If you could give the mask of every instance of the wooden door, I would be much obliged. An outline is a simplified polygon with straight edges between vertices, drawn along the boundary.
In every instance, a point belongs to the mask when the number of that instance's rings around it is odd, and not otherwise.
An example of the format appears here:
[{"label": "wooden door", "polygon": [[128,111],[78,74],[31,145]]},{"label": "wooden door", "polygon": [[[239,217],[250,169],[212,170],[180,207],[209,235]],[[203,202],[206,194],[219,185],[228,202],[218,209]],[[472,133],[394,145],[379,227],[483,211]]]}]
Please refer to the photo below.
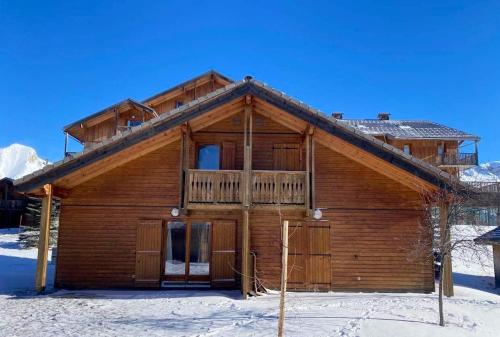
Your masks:
[{"label": "wooden door", "polygon": [[301,170],[301,155],[300,144],[273,144],[273,170],[284,171],[297,171]]},{"label": "wooden door", "polygon": [[135,283],[137,287],[159,287],[161,268],[162,224],[162,219],[143,219],[138,222],[136,233],[136,260]]},{"label": "wooden door", "polygon": [[224,170],[234,170],[236,169],[235,165],[236,161],[236,146],[234,142],[223,142],[222,144],[222,148],[221,169]]},{"label": "wooden door", "polygon": [[223,221],[217,221],[213,222],[212,235],[212,247],[211,270],[211,282],[213,287],[219,287],[234,286],[235,282],[236,260],[236,221]]},{"label": "wooden door", "polygon": [[288,283],[290,289],[309,289],[328,290],[331,286],[331,272],[330,225],[326,222],[310,222],[293,224],[289,227],[289,246],[288,269]]}]

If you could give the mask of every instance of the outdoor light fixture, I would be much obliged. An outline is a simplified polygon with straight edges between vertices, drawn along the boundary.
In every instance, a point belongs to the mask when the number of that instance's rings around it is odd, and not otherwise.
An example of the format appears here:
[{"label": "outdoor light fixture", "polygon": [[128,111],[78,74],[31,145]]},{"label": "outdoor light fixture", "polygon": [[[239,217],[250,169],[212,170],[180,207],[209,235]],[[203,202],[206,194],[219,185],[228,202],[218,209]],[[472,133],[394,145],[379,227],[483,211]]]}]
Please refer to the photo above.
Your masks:
[{"label": "outdoor light fixture", "polygon": [[319,209],[315,209],[313,214],[313,218],[317,220],[320,220],[322,217],[322,211]]},{"label": "outdoor light fixture", "polygon": [[175,217],[179,216],[179,210],[178,208],[174,208],[171,210],[171,214],[174,218]]}]

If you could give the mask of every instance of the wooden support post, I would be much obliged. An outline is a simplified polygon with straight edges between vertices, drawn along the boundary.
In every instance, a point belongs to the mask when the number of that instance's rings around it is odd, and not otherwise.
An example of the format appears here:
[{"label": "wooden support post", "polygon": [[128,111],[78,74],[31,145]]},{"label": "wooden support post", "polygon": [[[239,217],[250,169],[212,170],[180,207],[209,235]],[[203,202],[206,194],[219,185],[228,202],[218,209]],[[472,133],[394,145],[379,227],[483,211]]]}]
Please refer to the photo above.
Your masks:
[{"label": "wooden support post", "polygon": [[252,166],[252,114],[251,97],[247,95],[244,110],[244,174],[243,209],[242,247],[242,262],[241,260],[242,268],[242,290],[243,296],[246,300],[250,287],[250,281],[249,274],[250,270],[249,266],[250,242],[249,216],[251,205],[251,186],[252,172],[251,174]]},{"label": "wooden support post", "polygon": [[184,152],[182,165],[185,178],[184,185],[184,209],[188,209],[187,208],[189,201],[189,180],[190,150],[191,130],[188,124],[186,122],[186,129],[184,133],[183,150]]},{"label": "wooden support post", "polygon": [[306,216],[310,216],[311,214],[311,137],[312,134],[311,131],[310,127],[307,131],[305,140],[306,150],[306,169],[305,192],[305,200],[306,212]]},{"label": "wooden support post", "polygon": [[244,208],[243,213],[242,240],[242,249],[241,270],[242,268],[241,277],[241,283],[243,298],[247,300],[248,293],[250,289],[249,284],[249,271],[250,273],[249,266],[249,210]]},{"label": "wooden support post", "polygon": [[500,288],[500,245],[496,244],[498,245],[493,245],[493,254],[494,266],[495,282],[495,286],[496,288]]},{"label": "wooden support post", "polygon": [[180,150],[179,173],[179,209],[183,209],[188,206],[184,203],[184,196],[187,192],[184,187],[185,187],[185,180],[187,177],[185,170],[184,163],[184,159],[185,151],[184,147],[186,135],[186,128],[182,127],[181,131],[180,146]]},{"label": "wooden support post", "polygon": [[114,108],[115,118],[115,136],[118,132],[119,117],[119,113],[117,108]]},{"label": "wooden support post", "polygon": [[68,140],[68,133],[67,131],[63,132],[65,133],[64,151],[64,158],[65,158],[67,154]]},{"label": "wooden support post", "polygon": [[288,222],[286,219],[283,223],[282,238],[282,261],[281,282],[280,305],[279,310],[278,333],[278,337],[284,336],[284,328],[285,306],[285,298],[287,283],[288,267],[287,269],[288,261]]},{"label": "wooden support post", "polygon": [[449,218],[448,214],[449,210],[449,205],[446,201],[439,204],[440,228],[440,243],[442,248],[446,255],[441,263],[441,268],[443,268],[443,294],[448,297],[454,296],[453,282],[452,267],[452,260],[450,248],[451,248],[451,239],[449,236],[451,235],[449,225]]},{"label": "wooden support post", "polygon": [[311,201],[312,203],[311,208],[312,210],[316,209],[316,202],[315,183],[315,167],[316,169],[315,160],[315,145],[314,136],[311,136]]},{"label": "wooden support post", "polygon": [[52,199],[52,184],[48,184],[43,187],[44,195],[42,199],[42,207],[40,217],[40,230],[38,246],[38,251],[36,275],[35,285],[35,289],[38,293],[44,291],[46,286],[46,279],[48,255],[50,226]]}]

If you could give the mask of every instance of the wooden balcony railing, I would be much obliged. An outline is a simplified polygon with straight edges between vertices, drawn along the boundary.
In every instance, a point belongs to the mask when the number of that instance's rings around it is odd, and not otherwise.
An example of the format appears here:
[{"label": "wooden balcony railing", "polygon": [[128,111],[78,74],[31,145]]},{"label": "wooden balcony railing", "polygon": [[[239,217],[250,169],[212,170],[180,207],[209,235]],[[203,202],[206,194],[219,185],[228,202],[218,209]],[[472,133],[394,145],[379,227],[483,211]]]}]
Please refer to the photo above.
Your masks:
[{"label": "wooden balcony railing", "polygon": [[255,204],[293,205],[304,205],[306,196],[306,179],[305,172],[295,171],[253,171],[252,182],[252,202]]},{"label": "wooden balcony railing", "polygon": [[474,166],[478,164],[478,160],[477,153],[455,153],[446,153],[445,154],[436,156],[436,161],[437,165],[446,166]]},{"label": "wooden balcony railing", "polygon": [[[214,204],[223,205],[237,205],[242,204],[244,188],[243,179],[243,171],[227,170],[199,170],[191,169],[187,171],[186,179],[187,197],[188,207],[199,207],[202,205]],[[305,202],[307,193],[306,188],[306,173],[301,171],[252,171],[251,186],[250,184],[251,191],[250,195],[252,204],[261,205],[276,205],[305,206]]]},{"label": "wooden balcony railing", "polygon": [[209,203],[232,204],[238,204],[242,202],[243,182],[243,171],[227,170],[222,171],[204,170],[188,170],[187,180],[188,192],[188,203]]}]

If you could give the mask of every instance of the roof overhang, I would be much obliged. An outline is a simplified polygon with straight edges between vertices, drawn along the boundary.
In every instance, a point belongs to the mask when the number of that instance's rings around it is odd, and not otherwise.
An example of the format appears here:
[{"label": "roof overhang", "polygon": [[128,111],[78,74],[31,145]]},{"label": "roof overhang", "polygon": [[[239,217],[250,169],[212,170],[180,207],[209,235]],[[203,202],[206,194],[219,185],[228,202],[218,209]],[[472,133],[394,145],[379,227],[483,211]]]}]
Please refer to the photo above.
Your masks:
[{"label": "roof overhang", "polygon": [[57,163],[48,166],[42,170],[17,180],[15,184],[20,191],[29,192],[47,183],[51,183],[80,169],[147,140],[155,135],[162,134],[187,122],[196,117],[241,97],[245,95],[251,95],[280,109],[306,122],[322,131],[356,147],[366,153],[378,158],[410,175],[417,177],[422,183],[436,187],[449,189],[454,178],[450,175],[421,160],[406,154],[392,146],[362,132],[355,128],[337,122],[328,118],[322,113],[253,79],[246,80],[230,84],[205,96],[195,100],[172,111],[150,120],[137,127],[102,142],[92,149],[88,149],[72,158],[67,158]]}]

